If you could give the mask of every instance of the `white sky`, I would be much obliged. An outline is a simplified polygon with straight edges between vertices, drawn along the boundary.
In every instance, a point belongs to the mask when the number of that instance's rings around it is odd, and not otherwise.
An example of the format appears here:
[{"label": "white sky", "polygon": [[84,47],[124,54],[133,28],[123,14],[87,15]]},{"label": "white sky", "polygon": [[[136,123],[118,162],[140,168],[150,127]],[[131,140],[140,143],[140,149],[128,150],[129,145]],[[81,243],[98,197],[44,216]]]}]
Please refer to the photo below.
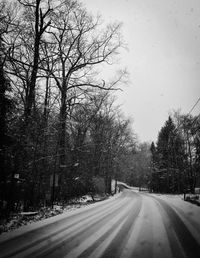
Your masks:
[{"label": "white sky", "polygon": [[[122,51],[120,66],[127,68],[130,74],[130,85],[125,87],[124,91],[117,94],[119,102],[123,103],[122,108],[125,115],[134,119],[133,127],[138,136],[141,141],[156,141],[158,132],[161,128],[168,117],[169,112],[181,108],[182,113],[188,113],[200,96],[200,0],[82,0],[88,10],[94,14],[100,13],[107,24],[111,21],[123,21],[123,26],[122,33],[125,41],[128,45],[129,51]],[[196,115],[200,113],[200,102],[191,114]]]}]

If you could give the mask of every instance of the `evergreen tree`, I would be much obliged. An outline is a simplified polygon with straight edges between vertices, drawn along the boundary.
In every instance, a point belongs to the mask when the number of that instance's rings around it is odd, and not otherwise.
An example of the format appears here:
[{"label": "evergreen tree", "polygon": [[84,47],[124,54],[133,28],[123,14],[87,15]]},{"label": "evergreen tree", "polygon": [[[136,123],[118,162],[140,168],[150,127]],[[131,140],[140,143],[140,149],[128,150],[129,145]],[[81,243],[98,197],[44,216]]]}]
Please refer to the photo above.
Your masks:
[{"label": "evergreen tree", "polygon": [[158,136],[157,147],[155,147],[152,143],[151,147],[152,157],[153,164],[155,165],[154,170],[154,179],[151,180],[155,180],[157,185],[156,187],[157,191],[170,192],[179,192],[183,191],[184,186],[183,185],[183,179],[182,175],[184,164],[184,156],[183,141],[179,134],[173,121],[170,115],[165,124],[161,129]]},{"label": "evergreen tree", "polygon": [[159,131],[157,146],[157,150],[159,154],[159,167],[162,168],[170,167],[172,162],[171,155],[172,157],[173,149],[173,141],[175,134],[175,126],[171,118],[172,117],[169,117],[164,126],[163,128],[162,126],[160,133]]},{"label": "evergreen tree", "polygon": [[156,147],[154,143],[155,142],[152,142],[150,148],[150,149],[152,156],[152,166],[153,168],[156,164],[157,158],[156,151]]}]

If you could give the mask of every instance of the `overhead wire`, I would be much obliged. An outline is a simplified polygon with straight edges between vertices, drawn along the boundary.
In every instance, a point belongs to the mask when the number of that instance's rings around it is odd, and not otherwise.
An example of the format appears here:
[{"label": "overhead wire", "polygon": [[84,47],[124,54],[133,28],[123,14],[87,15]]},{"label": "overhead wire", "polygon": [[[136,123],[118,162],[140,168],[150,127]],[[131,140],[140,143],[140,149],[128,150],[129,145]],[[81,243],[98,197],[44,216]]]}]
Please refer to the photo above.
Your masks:
[{"label": "overhead wire", "polygon": [[197,105],[199,102],[200,100],[200,96],[194,105],[188,113],[188,114],[192,114],[191,113]]},{"label": "overhead wire", "polygon": [[[200,97],[199,97],[195,104],[193,106],[187,114],[188,117],[200,101]],[[194,119],[191,124],[192,125],[197,121],[200,116],[200,114],[198,114]],[[181,122],[180,123],[177,127],[177,131],[179,128],[183,123],[183,121]]]}]

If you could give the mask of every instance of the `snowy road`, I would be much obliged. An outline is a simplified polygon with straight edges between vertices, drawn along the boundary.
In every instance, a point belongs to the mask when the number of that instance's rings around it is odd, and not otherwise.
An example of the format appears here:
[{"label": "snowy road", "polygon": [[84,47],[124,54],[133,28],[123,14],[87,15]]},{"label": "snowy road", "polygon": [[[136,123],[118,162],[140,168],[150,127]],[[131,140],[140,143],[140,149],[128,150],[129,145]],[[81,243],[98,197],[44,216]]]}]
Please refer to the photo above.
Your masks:
[{"label": "snowy road", "polygon": [[89,257],[93,258],[98,257],[116,258],[137,257],[145,258],[158,257],[175,257],[200,257],[200,207],[194,206],[179,199],[168,196],[160,196],[136,193],[129,190],[125,190],[118,198],[116,198],[94,204],[82,209],[66,213],[29,226],[11,233],[0,236],[0,257],[54,257],[58,258]]}]

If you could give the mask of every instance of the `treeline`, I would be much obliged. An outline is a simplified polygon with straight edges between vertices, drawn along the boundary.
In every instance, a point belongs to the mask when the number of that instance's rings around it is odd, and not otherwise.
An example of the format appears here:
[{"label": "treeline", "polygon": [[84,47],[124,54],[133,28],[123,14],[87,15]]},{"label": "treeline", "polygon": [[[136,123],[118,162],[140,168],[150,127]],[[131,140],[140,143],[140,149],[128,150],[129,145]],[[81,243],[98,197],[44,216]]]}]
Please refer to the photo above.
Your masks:
[{"label": "treeline", "polygon": [[178,193],[185,193],[189,192],[194,193],[195,187],[200,185],[200,116],[184,115],[180,114],[180,112],[175,112],[173,116],[170,116],[161,129],[158,135],[158,139],[156,145],[153,142],[151,146],[152,160],[151,166],[152,172],[151,180],[149,186],[151,190],[155,192]]},{"label": "treeline", "polygon": [[111,178],[118,179],[123,171],[122,163],[125,157],[132,155],[135,150],[136,140],[130,128],[130,121],[121,117],[119,109],[114,106],[112,91],[117,89],[125,80],[126,72],[118,72],[114,79],[107,81],[102,78],[99,70],[115,62],[115,57],[123,46],[120,30],[121,25],[117,23],[109,24],[104,26],[99,16],[95,17],[88,13],[79,1],[65,0],[16,0],[16,1],[0,1],[0,139],[0,208],[2,216],[7,216],[10,211],[21,209],[27,210],[37,207],[45,202],[50,203],[67,200],[72,197],[87,193],[100,192],[111,193]]}]

